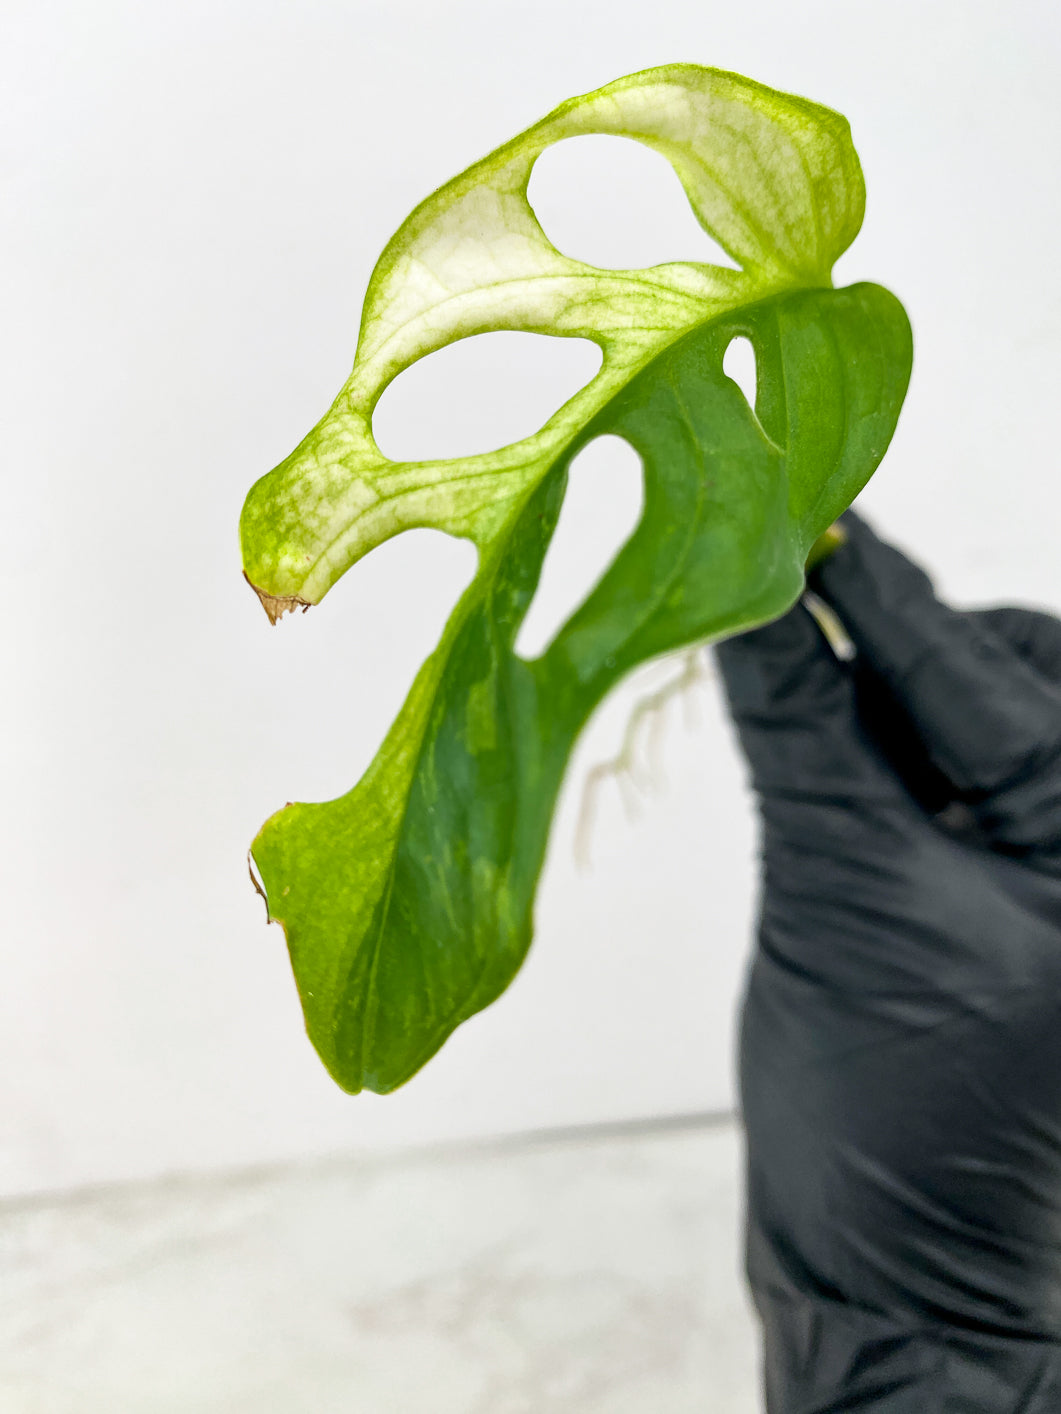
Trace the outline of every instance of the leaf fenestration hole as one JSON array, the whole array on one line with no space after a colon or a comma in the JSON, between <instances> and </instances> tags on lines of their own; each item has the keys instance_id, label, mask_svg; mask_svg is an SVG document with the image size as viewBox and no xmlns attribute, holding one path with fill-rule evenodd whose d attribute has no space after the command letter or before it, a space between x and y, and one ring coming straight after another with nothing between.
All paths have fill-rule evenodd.
<instances>
[{"instance_id":1,"label":"leaf fenestration hole","mask_svg":"<svg viewBox=\"0 0 1061 1414\"><path fill-rule=\"evenodd\" d=\"M402 371L384 391L373 413L373 434L382 453L397 461L415 461L450 458L490 452L531 435L598 373L602 360L601 349L590 340L514 331L496 331L470 336L429 355Z\"/></svg>"},{"instance_id":2,"label":"leaf fenestration hole","mask_svg":"<svg viewBox=\"0 0 1061 1414\"><path fill-rule=\"evenodd\" d=\"M644 480L642 462L633 447L621 437L608 434L596 439L580 451L569 467L568 483L558 523L547 551L537 590L515 640L515 653L528 661L542 655L558 632L595 587L636 528L644 507Z\"/></svg>"},{"instance_id":3,"label":"leaf fenestration hole","mask_svg":"<svg viewBox=\"0 0 1061 1414\"><path fill-rule=\"evenodd\" d=\"M679 261L697 261L734 269L739 268L698 222L675 170L661 154L634 139L602 134L589 134L568 138L547 148L534 163L527 196L547 238L564 255L606 269L632 269Z\"/></svg>"},{"instance_id":4,"label":"leaf fenestration hole","mask_svg":"<svg viewBox=\"0 0 1061 1414\"><path fill-rule=\"evenodd\" d=\"M723 373L741 389L751 409L755 410L757 391L757 371L755 351L751 342L746 336L736 336L730 342L725 351L723 358Z\"/></svg>"},{"instance_id":5,"label":"leaf fenestration hole","mask_svg":"<svg viewBox=\"0 0 1061 1414\"><path fill-rule=\"evenodd\" d=\"M294 622L283 619L271 642L270 712L277 722L302 722L302 729L274 742L271 765L282 800L326 801L335 795L337 760L344 776L354 780L368 765L408 693L409 685L426 657L435 649L451 612L478 569L478 555L474 544L432 528L416 527L400 532L367 553L329 594L326 609L317 609Z\"/></svg>"}]
</instances>

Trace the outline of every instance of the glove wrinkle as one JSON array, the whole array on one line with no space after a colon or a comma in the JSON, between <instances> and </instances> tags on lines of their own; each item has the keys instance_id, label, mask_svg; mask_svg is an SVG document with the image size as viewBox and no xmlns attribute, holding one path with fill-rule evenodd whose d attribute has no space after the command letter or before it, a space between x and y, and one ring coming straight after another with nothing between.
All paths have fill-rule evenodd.
<instances>
[{"instance_id":1,"label":"glove wrinkle","mask_svg":"<svg viewBox=\"0 0 1061 1414\"><path fill-rule=\"evenodd\" d=\"M1052 855L1058 849L1061 811L1061 687L1035 664L1056 666L1061 647L1054 621L1033 611L1009 610L962 614L937 600L928 576L894 548L881 542L861 519L850 512L842 519L848 541L811 575L817 593L838 613L860 653L904 709L937 771L952 785L952 795L972 806L982 834L999 848ZM1005 633L1020 635L1016 648Z\"/></svg>"},{"instance_id":2,"label":"glove wrinkle","mask_svg":"<svg viewBox=\"0 0 1061 1414\"><path fill-rule=\"evenodd\" d=\"M1013 648L1044 680L1056 686L1061 684L1061 621L1044 611L1023 607L1006 605L970 611L971 615Z\"/></svg>"}]
</instances>

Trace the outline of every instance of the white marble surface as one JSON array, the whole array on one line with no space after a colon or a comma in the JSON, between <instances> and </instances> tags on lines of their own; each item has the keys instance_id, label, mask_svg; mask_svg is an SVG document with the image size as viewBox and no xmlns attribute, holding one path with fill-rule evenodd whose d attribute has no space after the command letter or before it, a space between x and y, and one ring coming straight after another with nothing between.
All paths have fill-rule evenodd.
<instances>
[{"instance_id":1,"label":"white marble surface","mask_svg":"<svg viewBox=\"0 0 1061 1414\"><path fill-rule=\"evenodd\" d=\"M7 1414L490 1414L739 1414L758 1408L755 1338L739 1275L739 1140L732 1123L557 1136L371 1161L335 1160L262 1172L129 1186L7 1205L0 1212L0 1408Z\"/></svg>"}]
</instances>

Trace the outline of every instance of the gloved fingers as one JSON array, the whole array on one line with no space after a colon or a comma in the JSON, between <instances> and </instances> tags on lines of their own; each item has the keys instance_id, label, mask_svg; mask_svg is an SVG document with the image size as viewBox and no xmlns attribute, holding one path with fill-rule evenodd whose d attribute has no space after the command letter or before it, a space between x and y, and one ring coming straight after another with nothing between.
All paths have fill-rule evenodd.
<instances>
[{"instance_id":1,"label":"gloved fingers","mask_svg":"<svg viewBox=\"0 0 1061 1414\"><path fill-rule=\"evenodd\" d=\"M814 588L836 609L870 670L885 680L909 717L931 761L975 811L981 830L996 846L1021 852L1054 848L1061 836L1061 690L1034 668L1026 658L978 615L954 610L937 599L927 575L898 550L882 542L859 517L849 512L841 521L848 541L813 573Z\"/></svg>"},{"instance_id":2,"label":"gloved fingers","mask_svg":"<svg viewBox=\"0 0 1061 1414\"><path fill-rule=\"evenodd\" d=\"M998 606L970 611L972 616L1009 644L1021 658L1050 683L1061 686L1061 620L1044 611L1015 606Z\"/></svg>"},{"instance_id":3,"label":"gloved fingers","mask_svg":"<svg viewBox=\"0 0 1061 1414\"><path fill-rule=\"evenodd\" d=\"M764 798L780 795L817 800L843 798L857 802L877 801L911 803L905 790L860 725L854 680L847 665L839 661L815 620L802 604L798 604L779 620L715 646L720 674L756 790Z\"/></svg>"},{"instance_id":4,"label":"gloved fingers","mask_svg":"<svg viewBox=\"0 0 1061 1414\"><path fill-rule=\"evenodd\" d=\"M1061 875L1061 758L1060 754L1053 763L994 798L989 804L996 817L1005 816L1005 835L1019 848L1029 849L1040 868L1054 875ZM1011 646L1025 663L1053 688L1061 688L1061 621L1046 612L1013 606L1000 606L971 612L971 616ZM1019 832L1008 816L1018 816Z\"/></svg>"}]
</instances>

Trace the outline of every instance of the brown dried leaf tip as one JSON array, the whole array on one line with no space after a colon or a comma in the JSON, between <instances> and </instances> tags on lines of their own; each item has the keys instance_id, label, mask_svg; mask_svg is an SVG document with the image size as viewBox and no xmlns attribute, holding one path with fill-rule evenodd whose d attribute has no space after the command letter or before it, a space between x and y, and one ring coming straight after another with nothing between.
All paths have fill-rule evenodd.
<instances>
[{"instance_id":1,"label":"brown dried leaf tip","mask_svg":"<svg viewBox=\"0 0 1061 1414\"><path fill-rule=\"evenodd\" d=\"M248 874L255 890L265 904L268 924L274 921L272 917L267 896L256 872L252 853L248 851L247 860Z\"/></svg>"},{"instance_id":2,"label":"brown dried leaf tip","mask_svg":"<svg viewBox=\"0 0 1061 1414\"><path fill-rule=\"evenodd\" d=\"M291 612L300 607L304 613L310 606L310 602L302 599L297 596L273 596L254 585L244 570L244 577L259 599L269 619L271 624L275 625L285 612Z\"/></svg>"}]
</instances>

